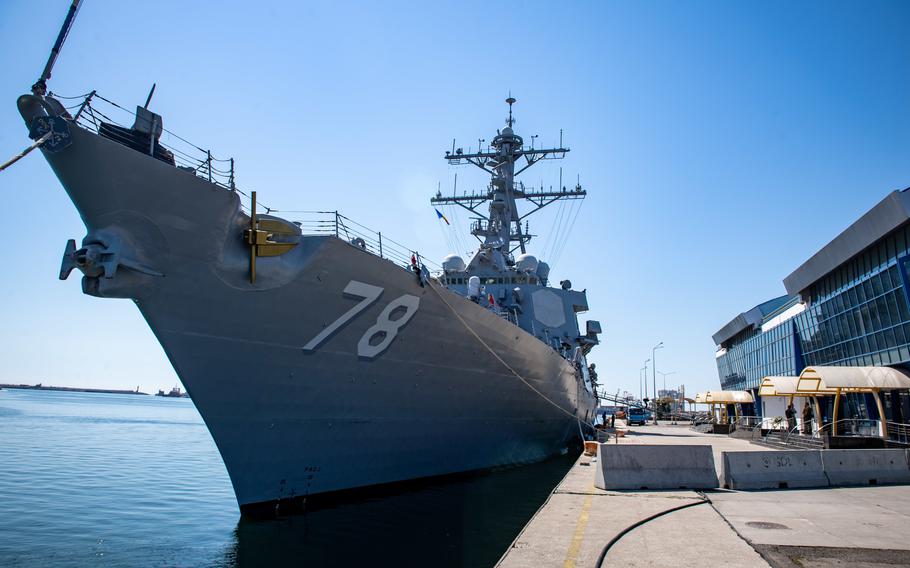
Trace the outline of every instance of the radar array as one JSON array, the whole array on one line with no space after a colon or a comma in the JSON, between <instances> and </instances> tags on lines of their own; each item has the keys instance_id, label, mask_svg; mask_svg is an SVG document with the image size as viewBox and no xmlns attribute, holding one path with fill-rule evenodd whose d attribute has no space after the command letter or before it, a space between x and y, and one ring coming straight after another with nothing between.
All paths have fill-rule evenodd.
<instances>
[{"instance_id":1,"label":"radar array","mask_svg":"<svg viewBox=\"0 0 910 568\"><path fill-rule=\"evenodd\" d=\"M450 165L472 164L490 174L492 179L485 191L476 191L459 195L443 196L440 191L430 200L433 205L457 205L467 210L475 216L471 228L472 234L482 242L483 247L498 250L507 255L518 249L525 253L525 244L534 236L529 233L526 218L548 205L561 200L585 199L586 193L578 183L571 191L562 186L560 174L560 190L526 188L522 182L517 182L513 179L541 160L563 159L570 150L562 145L562 131L559 146L554 148L524 148L523 139L511 130L515 120L511 109L516 99L510 96L505 101L509 106L509 114L506 121L507 127L500 131L485 151L465 153L462 148L455 148L445 153L445 158ZM516 206L516 199L524 199L534 205L532 209L520 215ZM488 214L484 214L477 208L490 201ZM511 248L512 242L518 242L517 247Z\"/></svg>"}]
</instances>

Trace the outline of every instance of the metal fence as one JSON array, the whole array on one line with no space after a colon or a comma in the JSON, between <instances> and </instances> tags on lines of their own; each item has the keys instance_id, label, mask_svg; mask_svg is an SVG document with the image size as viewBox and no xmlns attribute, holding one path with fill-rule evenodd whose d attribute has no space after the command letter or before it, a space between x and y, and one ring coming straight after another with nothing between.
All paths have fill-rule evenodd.
<instances>
[{"instance_id":1,"label":"metal fence","mask_svg":"<svg viewBox=\"0 0 910 568\"><path fill-rule=\"evenodd\" d=\"M910 445L910 425L902 423L887 422L888 441L904 445Z\"/></svg>"}]
</instances>

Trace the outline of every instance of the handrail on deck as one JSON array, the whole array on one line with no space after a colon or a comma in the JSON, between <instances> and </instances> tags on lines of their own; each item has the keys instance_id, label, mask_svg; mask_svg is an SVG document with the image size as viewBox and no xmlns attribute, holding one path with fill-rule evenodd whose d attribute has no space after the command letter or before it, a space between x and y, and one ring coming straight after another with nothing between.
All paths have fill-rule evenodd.
<instances>
[{"instance_id":1,"label":"handrail on deck","mask_svg":"<svg viewBox=\"0 0 910 568\"><path fill-rule=\"evenodd\" d=\"M236 191L234 158L216 158L210 149L205 149L163 127L163 131L160 139L154 144L168 150L173 156L175 166L231 191ZM99 134L103 122L124 128L131 128L129 121L136 119L136 112L128 109L105 97L94 90L85 95L76 97L64 97L50 92L51 97L67 100L81 100L81 102L65 107L68 111L76 110L75 115L71 117L72 121L82 127Z\"/></svg>"},{"instance_id":2,"label":"handrail on deck","mask_svg":"<svg viewBox=\"0 0 910 568\"><path fill-rule=\"evenodd\" d=\"M411 256L415 257L418 266L427 265L432 273L441 273L441 266L422 257L417 251L399 243L335 211L281 211L261 204L266 214L277 213L290 213L320 216L316 218L309 217L297 222L304 234L331 234L371 253L407 268L412 267ZM236 185L234 158L216 158L210 149L205 149L163 127L162 137L154 144L166 149L172 154L175 166L223 188L250 197ZM76 111L71 120L82 127L99 134L102 122L125 128L131 128L129 121L135 120L136 113L93 91L84 95L73 97L64 97L51 93L53 97L70 101L81 101L64 108ZM119 115L120 121L110 117L115 114ZM245 211L250 211L241 204Z\"/></svg>"},{"instance_id":3,"label":"handrail on deck","mask_svg":"<svg viewBox=\"0 0 910 568\"><path fill-rule=\"evenodd\" d=\"M418 251L389 238L380 231L374 230L336 211L288 211L296 214L292 221L300 227L302 233L308 235L331 235L343 240L356 247L407 268L412 266L411 260L412 255L418 266L426 265L432 273L438 273L442 271L441 265L422 257Z\"/></svg>"}]
</instances>

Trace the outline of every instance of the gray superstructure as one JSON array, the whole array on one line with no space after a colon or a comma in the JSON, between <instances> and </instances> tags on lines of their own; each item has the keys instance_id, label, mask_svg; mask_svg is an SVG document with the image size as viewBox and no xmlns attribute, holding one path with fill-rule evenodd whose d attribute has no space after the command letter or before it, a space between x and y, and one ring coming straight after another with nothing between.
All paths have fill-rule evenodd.
<instances>
[{"instance_id":1,"label":"gray superstructure","mask_svg":"<svg viewBox=\"0 0 910 568\"><path fill-rule=\"evenodd\" d=\"M514 182L516 160L522 156L532 163L539 151L526 150L509 125L497 136L489 152L458 157L483 162L492 174L489 215L473 231L484 240L468 267L449 257L441 274L433 276L415 252L412 263L391 260L360 238L346 239L336 223L334 234L309 235L291 220L245 210L233 182L218 184L210 170L183 166L161 142L162 118L144 107L137 107L132 126L119 126L92 112L91 96L73 118L57 100L40 92L20 97L17 104L33 139L45 139L41 150L82 217L87 231L79 247L71 240L64 251L61 278L78 268L86 295L133 300L154 333L208 427L223 458L242 511L360 487L541 460L559 452L586 430L597 404L584 357L596 341L599 324L590 321L584 334L579 332L575 313L587 309L586 293L547 286L546 266L526 254L512 260L511 242L525 246L514 199L528 196Z\"/></svg>"}]
</instances>

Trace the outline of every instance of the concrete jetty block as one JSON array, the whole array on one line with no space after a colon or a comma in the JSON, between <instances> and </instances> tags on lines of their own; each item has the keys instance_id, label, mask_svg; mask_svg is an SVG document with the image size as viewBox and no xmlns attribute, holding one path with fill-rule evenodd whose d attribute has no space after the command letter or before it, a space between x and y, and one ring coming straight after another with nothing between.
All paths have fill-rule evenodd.
<instances>
[{"instance_id":1,"label":"concrete jetty block","mask_svg":"<svg viewBox=\"0 0 910 568\"><path fill-rule=\"evenodd\" d=\"M607 490L632 489L706 489L719 487L711 445L630 445L600 444L598 448L598 459L595 477L595 487Z\"/></svg>"},{"instance_id":2,"label":"concrete jetty block","mask_svg":"<svg viewBox=\"0 0 910 568\"><path fill-rule=\"evenodd\" d=\"M823 451L821 456L825 472L832 486L853 485L904 484L910 483L910 469L907 458L907 450L901 449L835 449Z\"/></svg>"},{"instance_id":3,"label":"concrete jetty block","mask_svg":"<svg viewBox=\"0 0 910 568\"><path fill-rule=\"evenodd\" d=\"M827 487L829 483L822 464L821 454L819 450L770 450L768 451L722 452L721 482L723 487L731 489L766 489Z\"/></svg>"}]
</instances>

